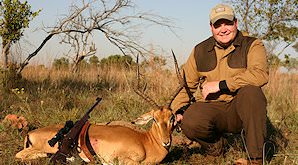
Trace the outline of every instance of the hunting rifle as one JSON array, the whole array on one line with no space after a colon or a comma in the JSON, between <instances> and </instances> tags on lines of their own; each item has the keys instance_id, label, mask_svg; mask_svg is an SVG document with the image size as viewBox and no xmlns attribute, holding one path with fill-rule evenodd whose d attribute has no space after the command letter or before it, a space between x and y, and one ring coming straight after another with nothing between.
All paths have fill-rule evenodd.
<instances>
[{"instance_id":1,"label":"hunting rifle","mask_svg":"<svg viewBox=\"0 0 298 165\"><path fill-rule=\"evenodd\" d=\"M79 135L85 123L88 121L90 112L95 108L102 99L103 98L97 98L95 104L87 111L83 117L79 120L69 129L63 128L50 140L47 142L53 147L59 140L59 145L58 149L59 149L51 158L50 162L54 164L58 163L65 164L66 164L66 157L70 157L73 152L74 152L78 145L78 141ZM67 121L64 127L69 126L69 125ZM56 138L60 136L61 136L62 133L62 138Z\"/></svg>"}]
</instances>

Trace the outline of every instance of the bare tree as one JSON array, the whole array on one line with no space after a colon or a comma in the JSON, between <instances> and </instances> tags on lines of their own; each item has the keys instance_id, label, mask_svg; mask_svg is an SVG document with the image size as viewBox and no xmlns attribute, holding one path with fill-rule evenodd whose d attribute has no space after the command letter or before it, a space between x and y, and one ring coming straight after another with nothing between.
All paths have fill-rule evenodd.
<instances>
[{"instance_id":1,"label":"bare tree","mask_svg":"<svg viewBox=\"0 0 298 165\"><path fill-rule=\"evenodd\" d=\"M87 57L91 56L95 54L97 49L96 48L94 43L91 39L90 41L90 33L66 33L68 34L64 34L63 38L61 41L61 43L69 44L73 50L74 51L69 51L70 55L69 54L70 57L73 61L71 71L73 72L77 72L79 67L79 65L83 59L84 60Z\"/></svg>"},{"instance_id":2,"label":"bare tree","mask_svg":"<svg viewBox=\"0 0 298 165\"><path fill-rule=\"evenodd\" d=\"M91 0L87 2L83 0L80 6L76 4L71 5L69 14L59 20L56 26L47 28L48 30L48 35L42 42L39 47L24 60L20 65L18 72L19 74L29 62L43 47L54 35L61 35L63 39L63 42L74 43L88 40L88 35L92 35L96 32L100 32L104 34L105 38L114 45L125 55L131 55L139 53L142 54L148 50L138 41L142 31L141 29L149 25L157 25L168 28L169 30L173 32L173 28L171 20L167 18L147 12L136 12L135 9L136 8L132 0ZM83 59L87 54L77 53L77 59ZM76 51L85 51L77 47L76 47ZM97 48L92 48L92 51L85 49L90 53ZM69 40L74 39L74 42ZM81 60L74 60L79 62Z\"/></svg>"}]
</instances>

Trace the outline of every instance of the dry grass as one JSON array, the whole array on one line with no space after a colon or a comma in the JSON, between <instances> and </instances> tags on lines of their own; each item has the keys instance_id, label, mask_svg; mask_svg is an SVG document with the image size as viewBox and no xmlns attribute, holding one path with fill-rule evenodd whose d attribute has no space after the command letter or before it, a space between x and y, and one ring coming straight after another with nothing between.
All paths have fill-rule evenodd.
<instances>
[{"instance_id":1,"label":"dry grass","mask_svg":"<svg viewBox=\"0 0 298 165\"><path fill-rule=\"evenodd\" d=\"M67 120L78 120L93 103L96 97L100 96L104 99L100 104L91 114L91 122L95 123L112 121L116 120L131 121L141 114L149 110L149 106L133 92L131 86L136 85L135 78L135 69L125 69L116 67L94 68L85 69L76 74L72 74L66 70L50 70L40 67L27 67L23 73L23 80L18 82L16 86L12 87L16 90L1 91L0 102L0 121L8 114L12 114L23 115L27 119L30 130L52 124L59 123L63 123ZM265 93L268 100L268 116L271 122L274 127L270 131L270 139L275 141L279 150L273 158L270 164L298 164L298 118L297 93L298 75L281 74L273 70L270 73L270 81L264 88ZM231 164L236 158L245 157L245 153L241 149L243 146L239 137L236 137L236 142L229 144L231 145L224 157L211 159L200 154L199 148L188 148L185 146L177 143L173 145L169 154L162 164ZM174 73L165 69L157 69L155 66L142 71L148 85L146 92L160 104L164 104L171 93L178 83ZM17 162L14 158L15 153L22 149L22 145L26 130L20 130L8 127L0 123L0 162L6 164L43 164L47 163L48 159L41 159L37 161L24 163ZM184 139L182 134L174 133L175 138L180 138ZM285 138L288 145L285 146Z\"/></svg>"}]
</instances>

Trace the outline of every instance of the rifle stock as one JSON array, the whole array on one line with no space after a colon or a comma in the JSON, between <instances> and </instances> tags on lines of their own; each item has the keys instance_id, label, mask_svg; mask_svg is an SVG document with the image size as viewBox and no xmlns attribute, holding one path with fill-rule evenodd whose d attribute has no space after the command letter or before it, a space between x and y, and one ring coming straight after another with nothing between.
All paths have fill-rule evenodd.
<instances>
[{"instance_id":1,"label":"rifle stock","mask_svg":"<svg viewBox=\"0 0 298 165\"><path fill-rule=\"evenodd\" d=\"M95 103L85 114L81 119L77 121L74 125L64 137L62 140L61 145L59 145L59 149L52 157L50 161L51 162L55 164L57 163L66 164L66 157L71 156L71 155L75 150L78 145L78 141L79 135L84 124L88 121L89 117L89 115L91 112L98 104L102 99L103 98L97 98Z\"/></svg>"}]
</instances>

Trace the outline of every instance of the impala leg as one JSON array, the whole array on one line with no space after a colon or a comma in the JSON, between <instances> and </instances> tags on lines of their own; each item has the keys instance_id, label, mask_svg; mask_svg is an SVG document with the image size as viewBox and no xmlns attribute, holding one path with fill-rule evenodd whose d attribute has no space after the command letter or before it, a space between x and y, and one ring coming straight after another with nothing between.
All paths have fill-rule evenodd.
<instances>
[{"instance_id":1,"label":"impala leg","mask_svg":"<svg viewBox=\"0 0 298 165\"><path fill-rule=\"evenodd\" d=\"M27 160L31 160L44 157L47 157L47 153L44 152L33 148L26 148L21 151L17 153L15 157L22 160L23 161Z\"/></svg>"}]
</instances>

